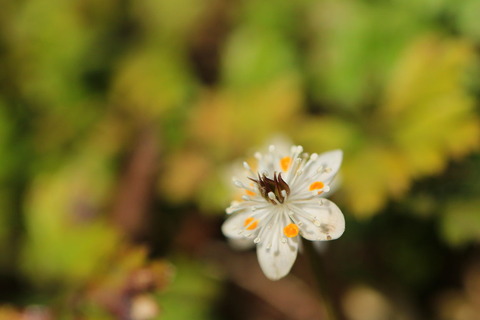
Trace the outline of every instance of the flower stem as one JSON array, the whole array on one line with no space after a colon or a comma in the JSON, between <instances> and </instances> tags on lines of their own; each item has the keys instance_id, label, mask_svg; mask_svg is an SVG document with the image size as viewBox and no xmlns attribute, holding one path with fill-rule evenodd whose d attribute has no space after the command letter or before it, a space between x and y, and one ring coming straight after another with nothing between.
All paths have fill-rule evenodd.
<instances>
[{"instance_id":1,"label":"flower stem","mask_svg":"<svg viewBox=\"0 0 480 320\"><path fill-rule=\"evenodd\" d=\"M313 246L313 241L304 240L303 243L306 255L307 255L311 265L312 272L315 278L316 282L316 286L323 300L327 315L329 320L347 320L341 311L338 299L333 293L332 287L329 281L330 277L320 256Z\"/></svg>"}]
</instances>

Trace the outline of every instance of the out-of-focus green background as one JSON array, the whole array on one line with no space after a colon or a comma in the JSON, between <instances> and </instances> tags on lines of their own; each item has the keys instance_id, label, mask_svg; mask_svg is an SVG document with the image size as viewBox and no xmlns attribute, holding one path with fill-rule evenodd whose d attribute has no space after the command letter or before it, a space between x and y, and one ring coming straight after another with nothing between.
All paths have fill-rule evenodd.
<instances>
[{"instance_id":1,"label":"out-of-focus green background","mask_svg":"<svg viewBox=\"0 0 480 320\"><path fill-rule=\"evenodd\" d=\"M324 304L310 285L312 272L302 254L288 277L278 282L268 282L259 270L254 251L232 251L219 231L225 209L232 197L229 177L233 164L281 135L315 153L340 148L345 151L340 186L333 199L346 215L347 227L344 236L323 248L321 255L332 299L348 320L419 319L480 320L480 121L480 2L476 0L235 0L102 0L29 0L0 2L0 319L134 319L323 319Z\"/></svg>"}]
</instances>

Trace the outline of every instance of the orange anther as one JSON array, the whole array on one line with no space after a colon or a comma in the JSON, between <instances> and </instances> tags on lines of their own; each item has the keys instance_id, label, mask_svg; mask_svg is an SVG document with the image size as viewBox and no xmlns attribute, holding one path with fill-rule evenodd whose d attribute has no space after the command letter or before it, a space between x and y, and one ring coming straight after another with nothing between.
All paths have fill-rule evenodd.
<instances>
[{"instance_id":1,"label":"orange anther","mask_svg":"<svg viewBox=\"0 0 480 320\"><path fill-rule=\"evenodd\" d=\"M289 237L289 238L297 236L299 232L299 229L297 225L293 223L292 223L288 225L283 229L285 236Z\"/></svg>"},{"instance_id":2,"label":"orange anther","mask_svg":"<svg viewBox=\"0 0 480 320\"><path fill-rule=\"evenodd\" d=\"M324 188L324 183L320 181L315 181L317 182L314 182L310 185L309 189L310 191L322 189ZM323 191L319 191L318 194L321 194L322 192Z\"/></svg>"},{"instance_id":3,"label":"orange anther","mask_svg":"<svg viewBox=\"0 0 480 320\"><path fill-rule=\"evenodd\" d=\"M245 191L247 195L252 196L256 195L256 193L247 189L245 189ZM254 188L254 184L252 183L248 184L250 185L250 187Z\"/></svg>"},{"instance_id":4,"label":"orange anther","mask_svg":"<svg viewBox=\"0 0 480 320\"><path fill-rule=\"evenodd\" d=\"M280 166L283 171L286 172L289 168L292 161L292 160L289 156L282 158L280 161Z\"/></svg>"},{"instance_id":5,"label":"orange anther","mask_svg":"<svg viewBox=\"0 0 480 320\"><path fill-rule=\"evenodd\" d=\"M245 218L244 225L247 230L254 230L258 225L258 219L252 218L254 217L250 217L246 219Z\"/></svg>"}]
</instances>

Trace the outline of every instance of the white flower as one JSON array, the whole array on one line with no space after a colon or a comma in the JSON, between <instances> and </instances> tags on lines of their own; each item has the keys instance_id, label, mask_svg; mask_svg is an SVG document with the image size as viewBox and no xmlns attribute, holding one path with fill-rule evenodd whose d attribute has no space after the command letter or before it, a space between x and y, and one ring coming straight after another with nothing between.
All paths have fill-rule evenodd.
<instances>
[{"instance_id":1,"label":"white flower","mask_svg":"<svg viewBox=\"0 0 480 320\"><path fill-rule=\"evenodd\" d=\"M233 239L250 239L256 244L258 260L263 271L269 279L276 280L281 278L288 274L296 258L300 241L299 236L311 241L323 241L336 239L343 234L345 227L344 216L338 207L332 202L324 198L325 194L329 192L331 183L339 169L342 159L342 151L338 150L327 152L320 155L316 154L309 155L304 153L302 146L293 146L289 153L278 150L271 145L267 154L255 153L257 161L255 168L244 161L245 176L234 178L234 184L244 192L243 201L234 201L226 212L231 215L222 226L222 231L226 237Z\"/></svg>"}]
</instances>

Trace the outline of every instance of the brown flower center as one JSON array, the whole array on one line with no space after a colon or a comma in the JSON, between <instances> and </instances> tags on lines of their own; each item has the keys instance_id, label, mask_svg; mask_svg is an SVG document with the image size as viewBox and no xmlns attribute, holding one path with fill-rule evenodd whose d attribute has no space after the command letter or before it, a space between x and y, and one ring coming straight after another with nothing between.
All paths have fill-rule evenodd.
<instances>
[{"instance_id":1,"label":"brown flower center","mask_svg":"<svg viewBox=\"0 0 480 320\"><path fill-rule=\"evenodd\" d=\"M280 203L284 203L285 197L283 193L282 195L282 191L285 191L286 195L290 195L290 189L288 185L282 178L280 173L274 172L274 176L273 179L268 178L264 173L262 176L258 175L258 180L250 178L250 180L256 183L261 194L266 200L274 204ZM269 193L271 192L275 195L275 199L270 198Z\"/></svg>"}]
</instances>

